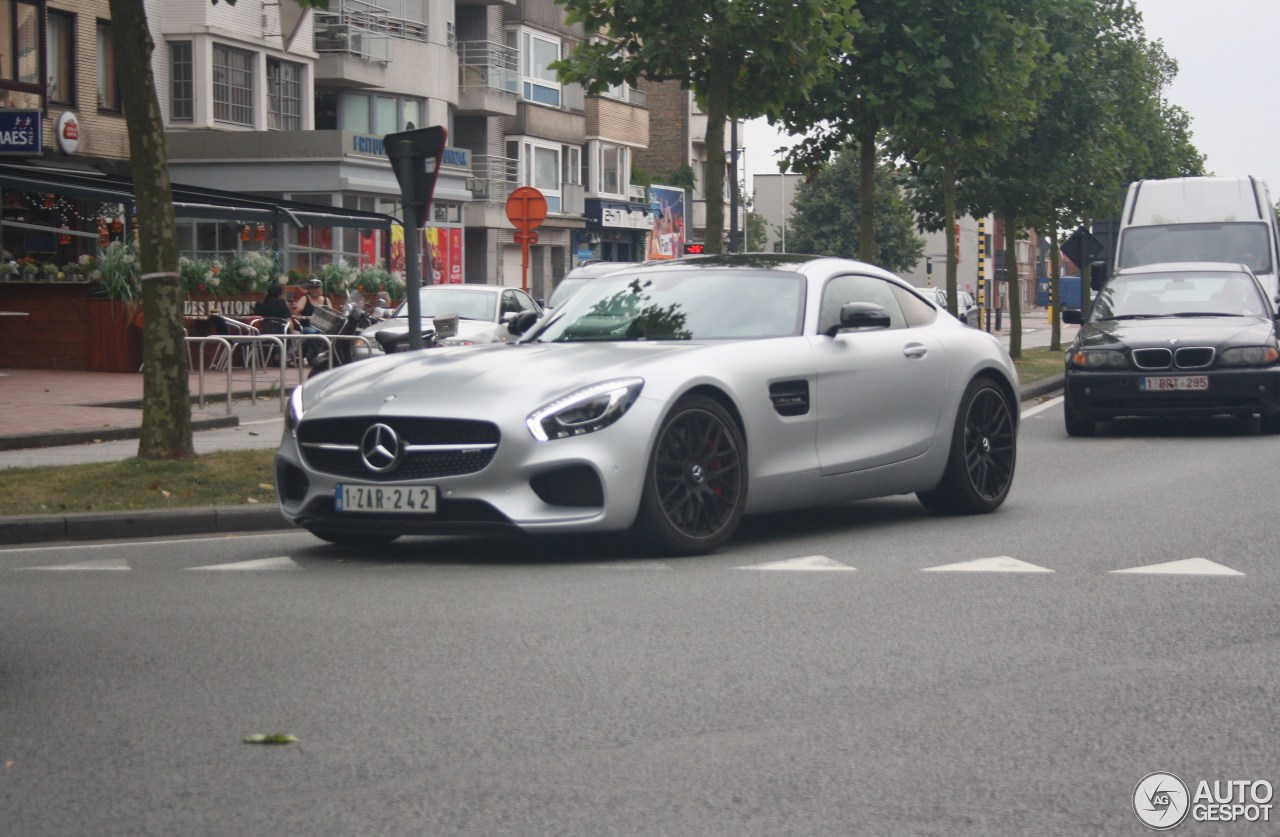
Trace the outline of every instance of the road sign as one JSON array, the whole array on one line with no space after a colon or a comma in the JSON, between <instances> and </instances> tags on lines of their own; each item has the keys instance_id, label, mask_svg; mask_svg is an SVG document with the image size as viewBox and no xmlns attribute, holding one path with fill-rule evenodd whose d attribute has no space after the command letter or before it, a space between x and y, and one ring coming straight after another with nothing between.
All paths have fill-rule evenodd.
<instances>
[{"instance_id":1,"label":"road sign","mask_svg":"<svg viewBox=\"0 0 1280 837\"><path fill-rule=\"evenodd\" d=\"M1084 266L1104 249L1104 244L1082 227L1075 230L1060 247L1061 252L1068 256L1075 264L1083 270Z\"/></svg>"},{"instance_id":2,"label":"road sign","mask_svg":"<svg viewBox=\"0 0 1280 837\"><path fill-rule=\"evenodd\" d=\"M523 186L513 190L506 203L506 213L508 218L518 230L532 230L541 225L547 216L547 202L545 196L535 188L527 186Z\"/></svg>"}]
</instances>

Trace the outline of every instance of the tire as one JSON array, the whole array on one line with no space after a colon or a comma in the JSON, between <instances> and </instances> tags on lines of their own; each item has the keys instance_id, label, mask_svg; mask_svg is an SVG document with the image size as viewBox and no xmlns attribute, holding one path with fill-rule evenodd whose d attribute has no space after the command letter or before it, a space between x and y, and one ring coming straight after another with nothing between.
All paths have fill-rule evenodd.
<instances>
[{"instance_id":1,"label":"tire","mask_svg":"<svg viewBox=\"0 0 1280 837\"><path fill-rule=\"evenodd\" d=\"M671 554L694 555L711 552L732 536L741 521L748 490L745 442L735 421L721 405L706 396L690 395L679 400L663 420L650 453L637 526L658 549Z\"/></svg>"},{"instance_id":2,"label":"tire","mask_svg":"<svg viewBox=\"0 0 1280 837\"><path fill-rule=\"evenodd\" d=\"M314 536L335 545L344 546L366 546L370 547L385 546L397 539L400 535L391 535L342 532L326 530L318 528L308 528L309 532Z\"/></svg>"},{"instance_id":3,"label":"tire","mask_svg":"<svg viewBox=\"0 0 1280 837\"><path fill-rule=\"evenodd\" d=\"M1260 418L1260 429L1263 434L1280 434L1280 414L1263 414Z\"/></svg>"},{"instance_id":4,"label":"tire","mask_svg":"<svg viewBox=\"0 0 1280 837\"><path fill-rule=\"evenodd\" d=\"M946 470L938 486L932 490L917 492L918 499L930 512L950 514L975 514L992 512L1002 504L1011 487L1016 463L1016 439L1015 424L1008 397L991 379L981 377L973 380L966 389L957 412Z\"/></svg>"},{"instance_id":5,"label":"tire","mask_svg":"<svg viewBox=\"0 0 1280 837\"><path fill-rule=\"evenodd\" d=\"M1067 434L1072 437L1091 437L1097 434L1097 422L1079 416L1075 411L1071 403L1070 397L1067 389L1064 393L1064 423Z\"/></svg>"}]
</instances>

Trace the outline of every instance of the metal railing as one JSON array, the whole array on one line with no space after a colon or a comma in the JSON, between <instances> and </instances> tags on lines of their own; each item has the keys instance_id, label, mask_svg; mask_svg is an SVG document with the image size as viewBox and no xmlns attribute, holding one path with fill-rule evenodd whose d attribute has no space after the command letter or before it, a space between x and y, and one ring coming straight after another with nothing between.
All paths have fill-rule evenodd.
<instances>
[{"instance_id":1,"label":"metal railing","mask_svg":"<svg viewBox=\"0 0 1280 837\"><path fill-rule=\"evenodd\" d=\"M491 203L505 203L508 196L519 184L519 160L512 158L484 155L473 156L471 185L473 193Z\"/></svg>"},{"instance_id":2,"label":"metal railing","mask_svg":"<svg viewBox=\"0 0 1280 837\"><path fill-rule=\"evenodd\" d=\"M227 359L225 370L225 398L227 415L232 413L234 390L234 349L244 346L250 349L242 354L250 373L250 403L256 404L258 397L258 372L279 378L275 383L280 397L280 412L285 412L287 405L289 359L294 359L298 385L303 384L305 364L296 360L302 355L301 344L307 341L324 341L329 361L327 368L333 368L334 341L360 342L370 349L376 348L374 341L364 335L330 335L318 333L292 333L280 335L222 335L184 338L188 345L198 347L196 365L198 382L197 403L202 409L206 404L206 372L215 371L221 374L222 370L214 370L206 363L205 346L216 345ZM277 363L268 366L264 361L272 347L276 350Z\"/></svg>"},{"instance_id":3,"label":"metal railing","mask_svg":"<svg viewBox=\"0 0 1280 837\"><path fill-rule=\"evenodd\" d=\"M464 90L476 88L484 88L518 95L520 91L519 59L518 51L503 44L489 41L460 41L458 45L459 65L459 87Z\"/></svg>"}]
</instances>

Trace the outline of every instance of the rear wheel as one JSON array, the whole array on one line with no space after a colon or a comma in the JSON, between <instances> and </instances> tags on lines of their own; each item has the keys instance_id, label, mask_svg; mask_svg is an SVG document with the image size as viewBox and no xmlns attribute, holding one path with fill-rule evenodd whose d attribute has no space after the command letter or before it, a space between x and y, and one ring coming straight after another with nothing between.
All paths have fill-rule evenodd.
<instances>
[{"instance_id":1,"label":"rear wheel","mask_svg":"<svg viewBox=\"0 0 1280 837\"><path fill-rule=\"evenodd\" d=\"M1280 434L1280 414L1263 414L1260 419L1260 428L1262 433L1267 434Z\"/></svg>"},{"instance_id":2,"label":"rear wheel","mask_svg":"<svg viewBox=\"0 0 1280 837\"><path fill-rule=\"evenodd\" d=\"M939 513L970 514L991 512L1002 504L1011 486L1016 462L1016 443L1015 424L1008 397L994 382L987 378L977 378L969 384L957 413L947 466L941 481L934 490L917 492L918 499L930 511Z\"/></svg>"},{"instance_id":3,"label":"rear wheel","mask_svg":"<svg viewBox=\"0 0 1280 837\"><path fill-rule=\"evenodd\" d=\"M745 443L736 422L720 404L709 397L694 395L679 400L662 423L649 458L638 524L657 547L672 553L690 555L712 552L733 534L741 520L747 494L746 455Z\"/></svg>"}]
</instances>

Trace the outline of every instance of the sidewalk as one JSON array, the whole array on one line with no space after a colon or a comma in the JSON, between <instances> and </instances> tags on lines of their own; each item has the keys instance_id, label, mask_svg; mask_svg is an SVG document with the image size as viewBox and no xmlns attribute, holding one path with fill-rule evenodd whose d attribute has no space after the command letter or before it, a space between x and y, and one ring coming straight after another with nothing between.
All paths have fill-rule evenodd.
<instances>
[{"instance_id":1,"label":"sidewalk","mask_svg":"<svg viewBox=\"0 0 1280 837\"><path fill-rule=\"evenodd\" d=\"M0 369L0 469L125 460L136 455L141 424L142 374L51 370ZM54 515L0 518L0 545L46 541L140 537L289 528L275 507L228 507L125 513ZM235 369L232 376L232 410L228 413L226 399L226 373L206 372L204 380L205 404L192 406L193 442L197 453L238 449L275 449L283 431L278 374L257 374L257 403L250 403L251 379L249 370ZM1046 310L1033 309L1022 316L1023 349L1050 344ZM1040 381L1022 382L1023 401L1060 389L1061 375ZM1004 316L998 336L1008 345L1009 317ZM1064 347L1074 337L1075 326L1065 326L1061 337ZM199 376L193 372L189 385L194 399L199 395ZM286 390L298 383L297 369L288 369Z\"/></svg>"}]
</instances>

